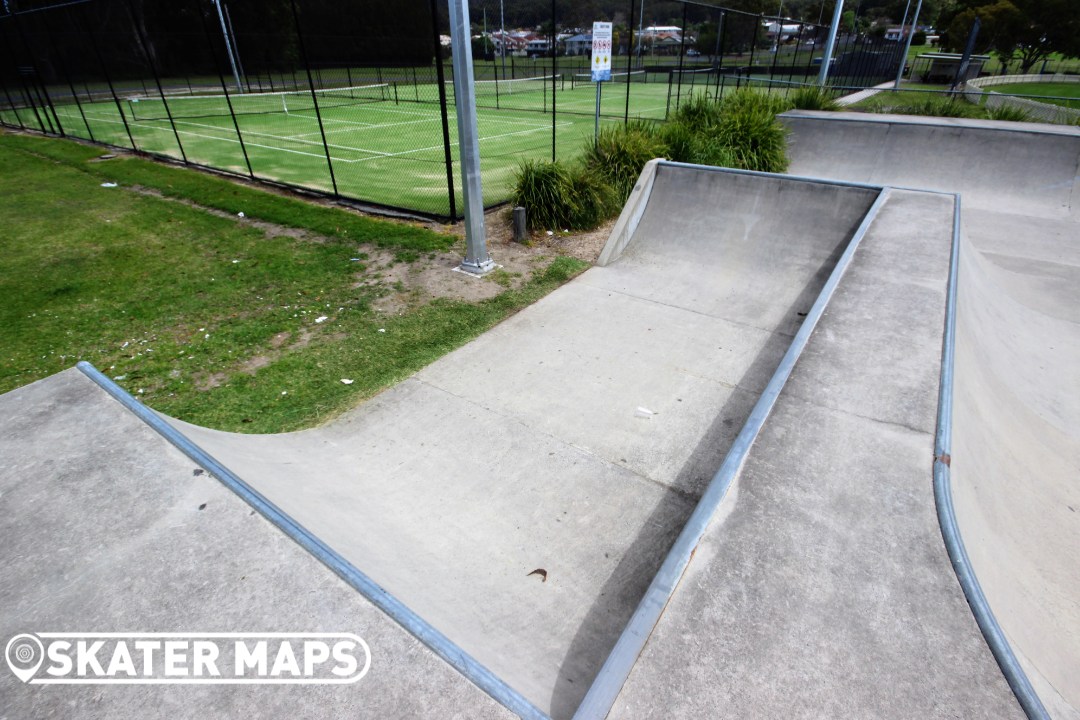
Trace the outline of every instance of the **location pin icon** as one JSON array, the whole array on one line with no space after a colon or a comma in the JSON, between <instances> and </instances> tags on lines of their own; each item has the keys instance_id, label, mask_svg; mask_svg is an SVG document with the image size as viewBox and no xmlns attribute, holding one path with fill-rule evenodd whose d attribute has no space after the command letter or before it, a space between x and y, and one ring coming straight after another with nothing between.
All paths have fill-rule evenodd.
<instances>
[{"instance_id":1,"label":"location pin icon","mask_svg":"<svg viewBox=\"0 0 1080 720\"><path fill-rule=\"evenodd\" d=\"M44 647L38 638L31 634L21 634L13 637L7 644L5 651L5 655L9 668L22 682L26 683L33 677L43 662L44 656Z\"/></svg>"}]
</instances>

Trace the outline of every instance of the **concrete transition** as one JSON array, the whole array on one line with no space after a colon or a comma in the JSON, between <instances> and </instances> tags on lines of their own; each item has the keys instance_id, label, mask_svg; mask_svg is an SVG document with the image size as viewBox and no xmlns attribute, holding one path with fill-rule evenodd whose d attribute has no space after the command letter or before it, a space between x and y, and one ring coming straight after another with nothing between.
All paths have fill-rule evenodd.
<instances>
[{"instance_id":1,"label":"concrete transition","mask_svg":"<svg viewBox=\"0 0 1080 720\"><path fill-rule=\"evenodd\" d=\"M654 162L646 168L596 267L478 339L323 428L277 436L241 436L165 418L164 433L179 433L206 454L193 463L76 369L0 397L0 642L24 631L341 631L364 636L373 651L370 674L350 686L36 686L0 669L0 697L9 716L165 717L231 714L408 717L536 717L1023 717L956 579L935 515L933 472L952 250L960 246L951 474L961 535L987 599L1039 698L1054 717L1075 717L1080 703L1080 578L1073 557L1080 544L1077 437L1080 420L1079 251L1073 207L1080 133L980 123L804 113L789 116L796 173L819 181ZM205 464L251 488L240 498L201 472ZM407 610L406 631L380 611L389 596ZM673 563L679 568L669 592L656 583ZM962 194L963 242L954 242L959 201ZM721 485L721 465L738 471ZM627 638L652 613L646 632Z\"/></svg>"},{"instance_id":2,"label":"concrete transition","mask_svg":"<svg viewBox=\"0 0 1080 720\"><path fill-rule=\"evenodd\" d=\"M1045 125L796 112L785 120L792 131L793 173L954 191L962 194L964 236L959 277L952 474L959 527L976 574L1009 641L1047 710L1055 717L1080 717L1080 564L1075 559L1080 548L1080 129Z\"/></svg>"}]
</instances>

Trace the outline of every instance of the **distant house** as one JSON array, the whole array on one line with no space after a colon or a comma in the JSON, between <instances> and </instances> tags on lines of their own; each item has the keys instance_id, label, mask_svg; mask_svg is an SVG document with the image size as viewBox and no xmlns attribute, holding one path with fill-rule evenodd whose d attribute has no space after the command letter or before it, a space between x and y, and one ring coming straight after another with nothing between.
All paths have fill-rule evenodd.
<instances>
[{"instance_id":1,"label":"distant house","mask_svg":"<svg viewBox=\"0 0 1080 720\"><path fill-rule=\"evenodd\" d=\"M886 29L884 39L890 41L901 41L906 39L911 32L911 26L906 25L902 27L898 26L891 26Z\"/></svg>"},{"instance_id":2,"label":"distant house","mask_svg":"<svg viewBox=\"0 0 1080 720\"><path fill-rule=\"evenodd\" d=\"M564 46L566 55L587 55L591 54L592 42L592 35L591 34L579 34L573 35L562 41Z\"/></svg>"},{"instance_id":3,"label":"distant house","mask_svg":"<svg viewBox=\"0 0 1080 720\"><path fill-rule=\"evenodd\" d=\"M547 37L533 35L526 41L525 50L529 56L537 56L546 55L550 49L550 39Z\"/></svg>"},{"instance_id":4,"label":"distant house","mask_svg":"<svg viewBox=\"0 0 1080 720\"><path fill-rule=\"evenodd\" d=\"M802 24L774 21L763 22L763 26L767 38L774 41L785 42L797 36L802 32L803 28Z\"/></svg>"}]
</instances>

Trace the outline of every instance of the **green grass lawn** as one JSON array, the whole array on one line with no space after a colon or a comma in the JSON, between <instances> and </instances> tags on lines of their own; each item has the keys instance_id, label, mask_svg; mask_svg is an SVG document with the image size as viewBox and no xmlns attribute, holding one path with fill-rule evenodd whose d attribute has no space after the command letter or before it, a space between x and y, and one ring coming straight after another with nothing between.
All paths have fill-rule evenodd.
<instances>
[{"instance_id":1,"label":"green grass lawn","mask_svg":"<svg viewBox=\"0 0 1080 720\"><path fill-rule=\"evenodd\" d=\"M71 142L0 133L0 214L4 219L0 265L0 393L88 360L153 408L194 423L233 431L276 432L311 426L400 380L527 305L583 269L584 263L560 256L519 287L482 302L434 301L388 318L371 309L371 303L387 290L367 267L369 254L383 247L403 263L456 246L454 238L411 225L377 221L335 208L314 205L184 169L164 166L136 158L97 159L103 151ZM318 235L296 238L289 228L307 228ZM235 216L242 209L248 218L268 224L256 226Z\"/></svg>"},{"instance_id":2,"label":"green grass lawn","mask_svg":"<svg viewBox=\"0 0 1080 720\"><path fill-rule=\"evenodd\" d=\"M1037 98L1041 101L1067 107L1080 108L1080 83L1047 83L1021 83L997 85L986 87L987 90L1004 94L1028 96Z\"/></svg>"}]
</instances>

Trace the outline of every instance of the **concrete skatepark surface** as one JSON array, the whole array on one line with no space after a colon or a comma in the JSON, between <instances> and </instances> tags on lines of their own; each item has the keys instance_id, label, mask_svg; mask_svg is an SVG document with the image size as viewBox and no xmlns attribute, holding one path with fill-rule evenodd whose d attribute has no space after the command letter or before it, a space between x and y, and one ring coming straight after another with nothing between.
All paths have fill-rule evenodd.
<instances>
[{"instance_id":1,"label":"concrete skatepark surface","mask_svg":"<svg viewBox=\"0 0 1080 720\"><path fill-rule=\"evenodd\" d=\"M1080 565L1074 560L1080 545L1080 241L1080 131L1074 128L1027 124L840 114L826 118L817 113L794 113L786 120L793 132L791 172L860 181L905 184L960 193L963 198L963 243L959 277L952 475L959 527L976 573L1008 639L1047 710L1055 717L1080 718Z\"/></svg>"},{"instance_id":2,"label":"concrete skatepark surface","mask_svg":"<svg viewBox=\"0 0 1080 720\"><path fill-rule=\"evenodd\" d=\"M1001 151L1022 188L1011 207L992 170L956 167L990 142L967 127L876 118L852 150L846 113L793 118L793 174L944 191L878 189L653 163L643 176L598 266L505 323L330 425L284 436L237 436L170 421L180 431L527 699L541 713L563 718L574 714L807 315L861 222L868 227L802 354L628 677L619 677L610 717L1022 717L957 583L934 516L932 465L956 191L963 193L965 241L961 252L952 473L961 530L987 597L1041 698L1055 717L1070 717L1076 706L1077 584L1077 436L1076 236L1070 199L1077 173L1077 133L1018 133L1032 167ZM215 522L184 507L200 493L245 519L244 501L192 471L192 464L76 371L70 371L1 397L2 537L34 538L41 522L61 544L5 543L0 565L8 593L0 620L4 637L58 623L104 629L284 629L357 631L372 643L373 669L352 694L100 690L104 717L226 712L241 707L313 715L501 717L508 712L261 518ZM118 505L161 520L142 532L79 510L81 494L117 482ZM0 691L18 717L56 712L80 696L41 693L2 673ZM236 594L221 574L184 586L220 561L221 545L239 549L228 562L259 567L271 577ZM136 577L164 606L150 614L111 577ZM87 546L101 549L90 571L77 574L69 567ZM904 133L946 145L898 143L890 155L881 150ZM928 163L945 153L950 167L935 174ZM120 541L134 532L154 553ZM298 617L288 598L316 607ZM99 603L64 600L78 589Z\"/></svg>"}]
</instances>

